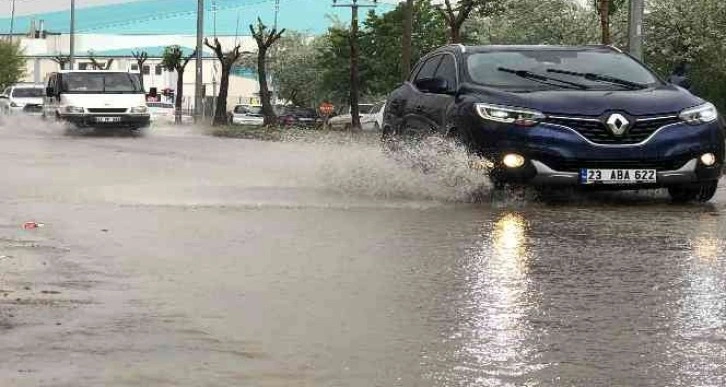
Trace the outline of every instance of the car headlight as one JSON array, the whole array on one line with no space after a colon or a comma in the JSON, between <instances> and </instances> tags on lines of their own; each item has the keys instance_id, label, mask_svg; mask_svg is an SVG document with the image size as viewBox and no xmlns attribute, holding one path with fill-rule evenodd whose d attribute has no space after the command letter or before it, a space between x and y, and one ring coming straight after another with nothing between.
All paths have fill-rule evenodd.
<instances>
[{"instance_id":1,"label":"car headlight","mask_svg":"<svg viewBox=\"0 0 726 387\"><path fill-rule=\"evenodd\" d=\"M84 113L84 109L83 107L75 106L65 106L65 108L63 109L65 113L70 114L82 114Z\"/></svg>"},{"instance_id":2,"label":"car headlight","mask_svg":"<svg viewBox=\"0 0 726 387\"><path fill-rule=\"evenodd\" d=\"M486 104L481 103L476 105L476 110L480 117L486 120L503 123L505 123L528 127L535 125L545 118L544 114L539 111L521 108Z\"/></svg>"},{"instance_id":3,"label":"car headlight","mask_svg":"<svg viewBox=\"0 0 726 387\"><path fill-rule=\"evenodd\" d=\"M130 109L130 113L133 114L147 114L148 112L149 111L147 106L139 106L137 107L133 107Z\"/></svg>"},{"instance_id":4,"label":"car headlight","mask_svg":"<svg viewBox=\"0 0 726 387\"><path fill-rule=\"evenodd\" d=\"M694 125L706 123L715 121L718 117L718 113L716 107L710 103L705 104L684 110L679 114L679 118L689 124Z\"/></svg>"}]
</instances>

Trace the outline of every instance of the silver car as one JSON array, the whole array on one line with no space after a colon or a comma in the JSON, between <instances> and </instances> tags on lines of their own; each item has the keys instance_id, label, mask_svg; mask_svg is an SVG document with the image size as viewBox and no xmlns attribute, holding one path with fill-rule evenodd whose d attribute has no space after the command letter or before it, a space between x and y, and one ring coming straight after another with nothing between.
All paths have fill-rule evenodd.
<instances>
[{"instance_id":1,"label":"silver car","mask_svg":"<svg viewBox=\"0 0 726 387\"><path fill-rule=\"evenodd\" d=\"M0 96L0 112L6 115L20 113L24 114L41 115L43 111L43 102L45 95L45 88L43 84L21 83L6 88Z\"/></svg>"}]
</instances>

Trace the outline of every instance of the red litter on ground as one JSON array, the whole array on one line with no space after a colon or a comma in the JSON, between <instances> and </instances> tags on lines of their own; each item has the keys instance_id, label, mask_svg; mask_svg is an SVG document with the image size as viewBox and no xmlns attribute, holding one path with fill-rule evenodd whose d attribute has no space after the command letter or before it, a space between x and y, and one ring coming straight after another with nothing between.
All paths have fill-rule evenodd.
<instances>
[{"instance_id":1,"label":"red litter on ground","mask_svg":"<svg viewBox=\"0 0 726 387\"><path fill-rule=\"evenodd\" d=\"M35 222L25 222L22 227L26 230L35 229L39 228L44 227L44 224Z\"/></svg>"}]
</instances>

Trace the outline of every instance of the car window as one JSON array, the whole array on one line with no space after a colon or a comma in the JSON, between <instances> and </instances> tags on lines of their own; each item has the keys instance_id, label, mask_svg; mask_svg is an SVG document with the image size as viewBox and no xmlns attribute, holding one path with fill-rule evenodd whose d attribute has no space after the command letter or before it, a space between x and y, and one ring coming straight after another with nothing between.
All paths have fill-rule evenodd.
<instances>
[{"instance_id":1,"label":"car window","mask_svg":"<svg viewBox=\"0 0 726 387\"><path fill-rule=\"evenodd\" d=\"M436 77L446 80L449 88L455 88L457 84L457 74L455 60L453 56L449 55L444 55L436 73Z\"/></svg>"},{"instance_id":2,"label":"car window","mask_svg":"<svg viewBox=\"0 0 726 387\"><path fill-rule=\"evenodd\" d=\"M467 57L467 72L473 82L487 86L518 89L539 89L553 87L499 69L503 68L514 70L522 70L563 80L583 84L592 89L611 90L622 89L619 86L595 81L580 77L551 72L553 71L565 71L581 73L590 73L622 79L631 82L649 85L658 83L657 78L646 68L628 56L612 51L582 50L521 50L517 51L508 51L473 53Z\"/></svg>"},{"instance_id":3,"label":"car window","mask_svg":"<svg viewBox=\"0 0 726 387\"><path fill-rule=\"evenodd\" d=\"M38 87L20 87L12 90L12 97L19 98L39 98L44 96L45 94L43 89Z\"/></svg>"},{"instance_id":4,"label":"car window","mask_svg":"<svg viewBox=\"0 0 726 387\"><path fill-rule=\"evenodd\" d=\"M234 113L240 114L244 114L248 112L248 111L247 107L239 105L234 108Z\"/></svg>"},{"instance_id":5,"label":"car window","mask_svg":"<svg viewBox=\"0 0 726 387\"><path fill-rule=\"evenodd\" d=\"M441 60L441 56L436 56L429 59L424 63L416 77L416 80L427 79L433 78Z\"/></svg>"}]
</instances>

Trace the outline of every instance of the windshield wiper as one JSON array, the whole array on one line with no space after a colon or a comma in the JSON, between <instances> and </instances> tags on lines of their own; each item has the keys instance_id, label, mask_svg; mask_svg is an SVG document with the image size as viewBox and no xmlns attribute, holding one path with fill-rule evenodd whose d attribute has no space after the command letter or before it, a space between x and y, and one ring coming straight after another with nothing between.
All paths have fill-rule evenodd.
<instances>
[{"instance_id":1,"label":"windshield wiper","mask_svg":"<svg viewBox=\"0 0 726 387\"><path fill-rule=\"evenodd\" d=\"M527 79L550 85L574 89L585 90L589 88L585 85L573 82L563 80L539 74L526 70L519 70L508 68L503 67L499 67L498 71L509 73Z\"/></svg>"},{"instance_id":2,"label":"windshield wiper","mask_svg":"<svg viewBox=\"0 0 726 387\"><path fill-rule=\"evenodd\" d=\"M626 87L632 89L645 89L649 87L648 85L640 83L630 81L612 76L593 73L585 73L566 70L554 69L547 69L547 73L553 73L581 77L591 81L603 82L608 83L614 84Z\"/></svg>"}]
</instances>

